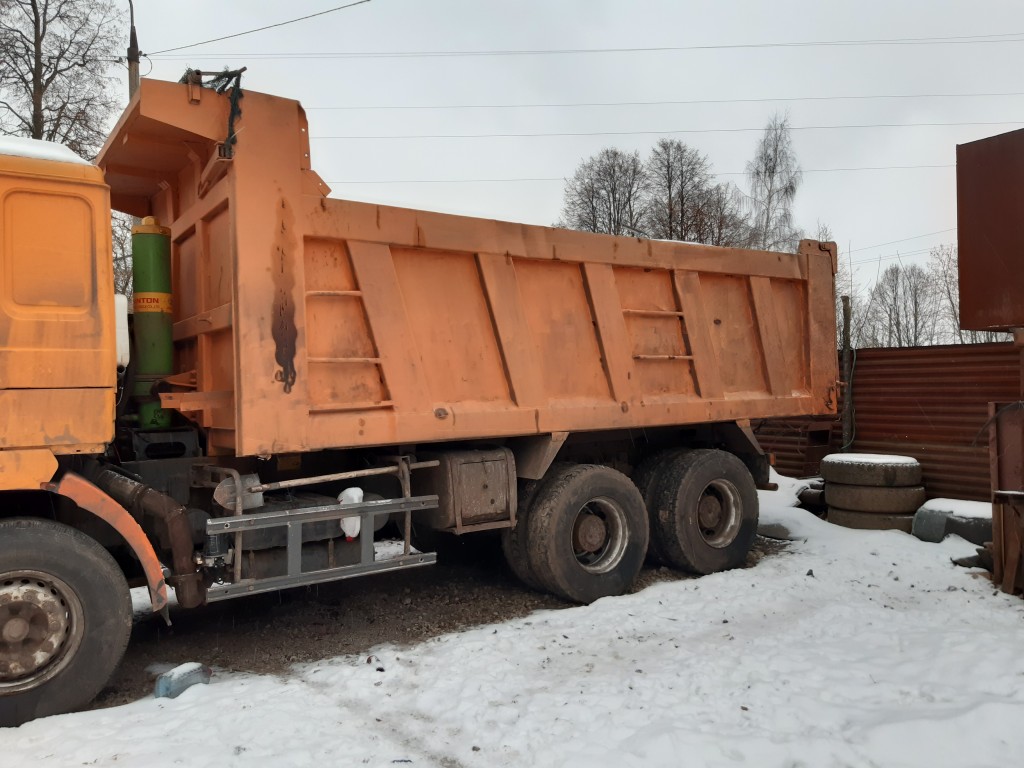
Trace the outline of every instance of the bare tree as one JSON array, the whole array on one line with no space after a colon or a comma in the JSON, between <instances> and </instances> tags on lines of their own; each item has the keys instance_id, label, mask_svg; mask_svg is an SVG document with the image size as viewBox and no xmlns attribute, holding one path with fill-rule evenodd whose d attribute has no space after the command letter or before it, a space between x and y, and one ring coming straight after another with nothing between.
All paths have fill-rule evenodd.
<instances>
[{"instance_id":1,"label":"bare tree","mask_svg":"<svg viewBox=\"0 0 1024 768\"><path fill-rule=\"evenodd\" d=\"M711 166L706 156L678 140L661 138L653 148L646 164L646 170L649 181L649 232L652 237L669 240L702 241L700 229L703 216L702 206L706 203L712 180Z\"/></svg>"},{"instance_id":2,"label":"bare tree","mask_svg":"<svg viewBox=\"0 0 1024 768\"><path fill-rule=\"evenodd\" d=\"M131 298L133 294L133 264L131 254L131 240L132 218L124 214L114 212L112 216L112 236L114 285L115 293L121 293Z\"/></svg>"},{"instance_id":3,"label":"bare tree","mask_svg":"<svg viewBox=\"0 0 1024 768\"><path fill-rule=\"evenodd\" d=\"M902 266L897 264L887 268L871 289L865 311L865 321L861 329L859 346L902 347L923 346L939 343L941 336L938 306L938 294L930 272L917 265Z\"/></svg>"},{"instance_id":4,"label":"bare tree","mask_svg":"<svg viewBox=\"0 0 1024 768\"><path fill-rule=\"evenodd\" d=\"M581 163L565 188L562 218L558 225L572 229L609 234L634 236L646 234L647 204L647 176L638 152L627 153L615 148L607 148Z\"/></svg>"},{"instance_id":5,"label":"bare tree","mask_svg":"<svg viewBox=\"0 0 1024 768\"><path fill-rule=\"evenodd\" d=\"M844 321L842 303L842 297L847 295L851 304L851 339L855 338L855 334L852 328L852 323L856 306L854 286L850 268L840 255L837 261L837 271L834 277L834 300L837 335L837 345L841 347L842 342L841 335ZM830 226L819 219L816 223L816 231L815 238L820 242L834 242L833 233Z\"/></svg>"},{"instance_id":6,"label":"bare tree","mask_svg":"<svg viewBox=\"0 0 1024 768\"><path fill-rule=\"evenodd\" d=\"M938 308L943 328L945 339L954 343L978 343L1010 340L1010 336L1004 333L985 331L964 330L960 328L958 253L958 246L946 244L932 249L929 258L929 268L938 296Z\"/></svg>"},{"instance_id":7,"label":"bare tree","mask_svg":"<svg viewBox=\"0 0 1024 768\"><path fill-rule=\"evenodd\" d=\"M0 0L0 132L63 143L84 157L93 157L105 138L108 120L118 106L107 71L120 53L121 41L116 30L121 17L113 3L106 0Z\"/></svg>"},{"instance_id":8,"label":"bare tree","mask_svg":"<svg viewBox=\"0 0 1024 768\"><path fill-rule=\"evenodd\" d=\"M743 195L733 183L720 183L705 189L699 204L695 241L711 245L729 247L748 247L751 241L751 229L744 211Z\"/></svg>"},{"instance_id":9,"label":"bare tree","mask_svg":"<svg viewBox=\"0 0 1024 768\"><path fill-rule=\"evenodd\" d=\"M794 251L802 233L793 225L792 206L802 179L802 172L792 146L789 117L776 114L771 118L758 144L754 158L747 164L746 172L750 186L749 201L753 231L753 245L763 250Z\"/></svg>"},{"instance_id":10,"label":"bare tree","mask_svg":"<svg viewBox=\"0 0 1024 768\"><path fill-rule=\"evenodd\" d=\"M827 223L823 222L819 219L816 223L816 230L815 239L821 242L830 242L834 241L832 229Z\"/></svg>"}]
</instances>

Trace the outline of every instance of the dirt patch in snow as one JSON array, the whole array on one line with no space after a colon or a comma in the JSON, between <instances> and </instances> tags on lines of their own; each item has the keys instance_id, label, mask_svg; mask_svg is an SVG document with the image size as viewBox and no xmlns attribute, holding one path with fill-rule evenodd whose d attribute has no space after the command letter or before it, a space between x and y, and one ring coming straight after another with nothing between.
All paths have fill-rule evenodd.
<instances>
[{"instance_id":1,"label":"dirt patch in snow","mask_svg":"<svg viewBox=\"0 0 1024 768\"><path fill-rule=\"evenodd\" d=\"M126 657L109 685L95 700L92 709L116 706L151 695L156 675L178 664L197 661L220 670L281 675L292 665L353 653L366 653L380 643L407 645L451 632L524 616L536 610L571 607L560 599L533 591L520 584L506 567L497 546L483 541L480 546L434 566L232 600L188 611L171 609L172 626L168 628L160 617L147 616L136 620ZM695 577L665 568L644 568L634 590L638 591L657 582ZM786 543L758 537L747 561L747 568L785 548Z\"/></svg>"}]
</instances>

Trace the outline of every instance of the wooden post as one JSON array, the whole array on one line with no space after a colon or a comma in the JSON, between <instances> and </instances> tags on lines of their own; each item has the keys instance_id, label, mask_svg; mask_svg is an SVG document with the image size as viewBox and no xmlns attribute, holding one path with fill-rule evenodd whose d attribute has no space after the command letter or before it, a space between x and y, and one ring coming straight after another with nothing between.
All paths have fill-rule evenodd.
<instances>
[{"instance_id":1,"label":"wooden post","mask_svg":"<svg viewBox=\"0 0 1024 768\"><path fill-rule=\"evenodd\" d=\"M852 360L851 337L851 304L849 295L841 296L843 318L842 341L842 373L843 385L842 408L842 452L851 450L854 437L854 423L852 403Z\"/></svg>"}]
</instances>

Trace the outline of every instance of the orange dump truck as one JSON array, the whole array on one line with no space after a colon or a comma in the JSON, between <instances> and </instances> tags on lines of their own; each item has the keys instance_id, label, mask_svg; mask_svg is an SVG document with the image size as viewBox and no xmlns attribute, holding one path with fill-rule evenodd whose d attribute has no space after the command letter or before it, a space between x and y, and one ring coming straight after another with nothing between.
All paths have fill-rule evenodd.
<instances>
[{"instance_id":1,"label":"orange dump truck","mask_svg":"<svg viewBox=\"0 0 1024 768\"><path fill-rule=\"evenodd\" d=\"M587 602L630 589L645 558L700 574L742 565L756 531L758 486L768 485L768 462L749 428L749 420L835 412L834 245L804 240L796 254L770 253L583 233L337 200L311 168L307 122L298 102L258 93L210 89L194 75L181 84L144 80L93 166L44 142L4 141L0 156L0 725L85 706L109 678L126 647L131 621L129 585L148 587L154 611L166 611L171 586L182 609L243 595L430 564L445 541L483 531L499 532L507 564L524 583L572 601ZM131 362L119 354L119 316L112 283L110 208L144 218L135 235L135 309Z\"/></svg>"}]
</instances>

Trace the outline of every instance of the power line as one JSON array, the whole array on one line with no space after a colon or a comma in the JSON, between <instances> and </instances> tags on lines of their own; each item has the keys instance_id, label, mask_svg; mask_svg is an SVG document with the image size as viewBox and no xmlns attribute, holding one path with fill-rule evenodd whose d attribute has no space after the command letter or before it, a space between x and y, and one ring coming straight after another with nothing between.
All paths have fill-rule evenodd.
<instances>
[{"instance_id":1,"label":"power line","mask_svg":"<svg viewBox=\"0 0 1024 768\"><path fill-rule=\"evenodd\" d=\"M172 52L230 39L295 23L367 3L372 0L358 0L351 3L293 19L233 34L175 47L147 54L152 57Z\"/></svg>"},{"instance_id":2,"label":"power line","mask_svg":"<svg viewBox=\"0 0 1024 768\"><path fill-rule=\"evenodd\" d=\"M750 103L816 101L894 99L959 98L1004 97L1024 96L1024 92L1003 92L999 93L855 95L787 97L768 98L712 99L648 101L504 104L402 105L354 106L317 106L305 107L306 111L317 110L344 111L401 110L448 110L471 109L524 109L547 108L614 107Z\"/></svg>"},{"instance_id":3,"label":"power line","mask_svg":"<svg viewBox=\"0 0 1024 768\"><path fill-rule=\"evenodd\" d=\"M764 126L758 127L690 129L667 130L570 132L521 133L451 134L362 135L327 135L310 137L319 140L337 139L354 140L440 139L515 138L612 136L652 135L763 132ZM1023 121L978 121L972 122L889 123L803 126L790 126L790 130L815 130L940 127L1024 125Z\"/></svg>"},{"instance_id":4,"label":"power line","mask_svg":"<svg viewBox=\"0 0 1024 768\"><path fill-rule=\"evenodd\" d=\"M922 164L920 165L886 166L854 167L840 168L810 169L801 169L801 173L855 172L864 171L898 170L954 168L956 164ZM729 172L731 173L719 175L745 175L745 172Z\"/></svg>"},{"instance_id":5,"label":"power line","mask_svg":"<svg viewBox=\"0 0 1024 768\"><path fill-rule=\"evenodd\" d=\"M918 256L930 253L936 246L930 246L930 247L882 256L870 258L854 260L850 262L852 265L865 264L871 264L884 261L897 260L914 256Z\"/></svg>"},{"instance_id":6,"label":"power line","mask_svg":"<svg viewBox=\"0 0 1024 768\"><path fill-rule=\"evenodd\" d=\"M289 53L256 53L206 54L221 57L226 55L256 59L267 58L294 59L432 58L607 54L754 49L821 47L835 47L1013 43L1024 42L1024 32L982 35L905 38L881 38L875 39L775 42L673 46L594 48L422 51L307 52ZM161 54L237 36L233 35L157 52ZM337 8L313 16L331 12Z\"/></svg>"},{"instance_id":7,"label":"power line","mask_svg":"<svg viewBox=\"0 0 1024 768\"><path fill-rule=\"evenodd\" d=\"M342 180L326 181L327 184L373 185L408 184L436 184L493 183L542 182L565 182L565 177L535 177L533 178L475 178L453 179L418 179L360 180Z\"/></svg>"},{"instance_id":8,"label":"power line","mask_svg":"<svg viewBox=\"0 0 1024 768\"><path fill-rule=\"evenodd\" d=\"M434 179L342 180L327 181L328 184L367 185L415 184L455 184L478 183L508 183L531 182L541 183L556 182L564 182L567 177L518 177L516 178L473 178L451 179ZM802 169L802 173L825 173L922 169L953 168L954 164L932 165L876 166L869 167L823 168ZM715 176L743 176L746 172L715 172Z\"/></svg>"},{"instance_id":9,"label":"power line","mask_svg":"<svg viewBox=\"0 0 1024 768\"><path fill-rule=\"evenodd\" d=\"M956 227L947 229L918 235L901 239L850 250L845 252L847 254L855 253L860 251L873 249L899 243L954 231L956 231Z\"/></svg>"}]
</instances>

